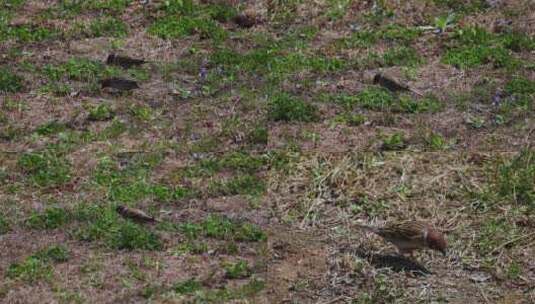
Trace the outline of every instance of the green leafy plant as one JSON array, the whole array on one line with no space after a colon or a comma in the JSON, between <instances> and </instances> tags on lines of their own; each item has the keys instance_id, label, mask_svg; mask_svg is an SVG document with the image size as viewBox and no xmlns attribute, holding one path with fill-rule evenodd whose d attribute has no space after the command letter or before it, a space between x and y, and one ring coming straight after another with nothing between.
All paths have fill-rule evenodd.
<instances>
[{"instance_id":1,"label":"green leafy plant","mask_svg":"<svg viewBox=\"0 0 535 304\"><path fill-rule=\"evenodd\" d=\"M14 73L6 68L0 68L0 92L3 93L7 93L20 92L23 88L23 78Z\"/></svg>"},{"instance_id":2,"label":"green leafy plant","mask_svg":"<svg viewBox=\"0 0 535 304\"><path fill-rule=\"evenodd\" d=\"M403 133L395 133L383 139L382 149L385 150L400 150L405 148L406 144L405 139Z\"/></svg>"},{"instance_id":3,"label":"green leafy plant","mask_svg":"<svg viewBox=\"0 0 535 304\"><path fill-rule=\"evenodd\" d=\"M34 229L54 229L63 226L71 220L71 217L68 211L63 208L57 207L47 208L41 212L33 212L30 216L27 221L28 226Z\"/></svg>"},{"instance_id":4,"label":"green leafy plant","mask_svg":"<svg viewBox=\"0 0 535 304\"><path fill-rule=\"evenodd\" d=\"M442 16L437 17L436 16L434 20L435 26L439 31L441 33L445 33L449 29L454 27L454 23L456 19L456 14L454 13L450 13L450 14Z\"/></svg>"},{"instance_id":5,"label":"green leafy plant","mask_svg":"<svg viewBox=\"0 0 535 304\"><path fill-rule=\"evenodd\" d=\"M311 122L317 120L319 117L318 111L316 107L302 100L288 94L284 93L272 97L269 103L269 119L276 121L286 121L290 122L292 121Z\"/></svg>"},{"instance_id":6,"label":"green leafy plant","mask_svg":"<svg viewBox=\"0 0 535 304\"><path fill-rule=\"evenodd\" d=\"M46 151L44 152L28 152L21 155L18 161L19 166L25 173L29 174L31 180L36 184L43 187L50 186L60 185L68 182L71 178L70 171L71 173L70 164L64 157L53 151Z\"/></svg>"},{"instance_id":7,"label":"green leafy plant","mask_svg":"<svg viewBox=\"0 0 535 304\"><path fill-rule=\"evenodd\" d=\"M251 269L246 261L243 260L236 263L233 263L225 265L225 274L227 278L232 279L237 279L249 277L251 273Z\"/></svg>"}]
</instances>

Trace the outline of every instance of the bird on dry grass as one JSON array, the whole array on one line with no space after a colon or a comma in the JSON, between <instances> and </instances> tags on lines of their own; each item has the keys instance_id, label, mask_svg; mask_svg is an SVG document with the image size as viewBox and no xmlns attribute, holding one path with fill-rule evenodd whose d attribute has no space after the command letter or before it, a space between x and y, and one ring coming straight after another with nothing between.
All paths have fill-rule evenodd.
<instances>
[{"instance_id":1,"label":"bird on dry grass","mask_svg":"<svg viewBox=\"0 0 535 304\"><path fill-rule=\"evenodd\" d=\"M250 28L256 25L257 21L256 17L254 13L249 11L248 11L238 14L232 18L232 21L237 25L242 28Z\"/></svg>"},{"instance_id":2,"label":"bird on dry grass","mask_svg":"<svg viewBox=\"0 0 535 304\"><path fill-rule=\"evenodd\" d=\"M373 81L375 85L376 84L386 88L387 89L393 92L403 91L407 91L412 92L420 96L424 95L420 92L410 87L406 84L397 79L392 76L380 73L377 73L374 77Z\"/></svg>"},{"instance_id":3,"label":"bird on dry grass","mask_svg":"<svg viewBox=\"0 0 535 304\"><path fill-rule=\"evenodd\" d=\"M116 208L116 212L118 213L125 218L131 219L136 222L141 223L151 223L160 222L157 219L147 214L143 211L139 209L133 208L128 207L123 205L118 205Z\"/></svg>"},{"instance_id":4,"label":"bird on dry grass","mask_svg":"<svg viewBox=\"0 0 535 304\"><path fill-rule=\"evenodd\" d=\"M427 223L416 221L405 221L403 222L394 222L388 223L383 227L375 227L358 224L356 226L365 230L370 231L382 237L387 241L393 243L401 254L408 254L412 255L413 250L426 248L438 251L445 255L446 255L447 242L446 241L443 234Z\"/></svg>"},{"instance_id":5,"label":"bird on dry grass","mask_svg":"<svg viewBox=\"0 0 535 304\"><path fill-rule=\"evenodd\" d=\"M143 64L147 62L146 61L142 59L137 59L124 56L117 55L113 53L112 53L107 57L106 64L111 65L121 66L123 68L127 69L134 66L138 66Z\"/></svg>"},{"instance_id":6,"label":"bird on dry grass","mask_svg":"<svg viewBox=\"0 0 535 304\"><path fill-rule=\"evenodd\" d=\"M109 88L114 89L118 91L128 91L139 88L139 86L136 81L113 77L115 78L109 78L101 80L100 83L102 88Z\"/></svg>"}]
</instances>

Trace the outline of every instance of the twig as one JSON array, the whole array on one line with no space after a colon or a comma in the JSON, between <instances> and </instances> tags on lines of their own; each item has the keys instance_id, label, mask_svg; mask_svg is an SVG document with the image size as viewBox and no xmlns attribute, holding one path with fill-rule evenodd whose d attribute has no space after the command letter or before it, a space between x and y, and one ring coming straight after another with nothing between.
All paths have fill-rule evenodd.
<instances>
[{"instance_id":1,"label":"twig","mask_svg":"<svg viewBox=\"0 0 535 304\"><path fill-rule=\"evenodd\" d=\"M516 242L525 238L527 238L533 235L535 235L535 232L531 233L524 235L518 237L508 241L493 249L490 253L491 254L492 254L506 246Z\"/></svg>"},{"instance_id":2,"label":"twig","mask_svg":"<svg viewBox=\"0 0 535 304\"><path fill-rule=\"evenodd\" d=\"M491 304L490 300L488 298L481 287L480 284L478 284L476 283L477 286L479 291L486 303Z\"/></svg>"}]
</instances>

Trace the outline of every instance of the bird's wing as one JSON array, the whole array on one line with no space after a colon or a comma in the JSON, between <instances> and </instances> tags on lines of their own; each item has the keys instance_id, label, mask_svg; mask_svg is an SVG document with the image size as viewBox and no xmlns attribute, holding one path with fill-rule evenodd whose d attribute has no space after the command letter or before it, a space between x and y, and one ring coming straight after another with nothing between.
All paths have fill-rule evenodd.
<instances>
[{"instance_id":1,"label":"bird's wing","mask_svg":"<svg viewBox=\"0 0 535 304\"><path fill-rule=\"evenodd\" d=\"M423 238L423 233L427 228L425 224L419 222L411 221L406 222L394 223L388 225L381 229L381 235L386 238L394 238L403 239L408 241L416 239L420 239Z\"/></svg>"}]
</instances>

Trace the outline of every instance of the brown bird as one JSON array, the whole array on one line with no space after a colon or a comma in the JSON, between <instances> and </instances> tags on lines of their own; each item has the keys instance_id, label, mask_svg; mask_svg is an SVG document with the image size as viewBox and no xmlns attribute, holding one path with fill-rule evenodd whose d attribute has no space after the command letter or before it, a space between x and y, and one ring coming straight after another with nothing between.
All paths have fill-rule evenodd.
<instances>
[{"instance_id":1,"label":"brown bird","mask_svg":"<svg viewBox=\"0 0 535 304\"><path fill-rule=\"evenodd\" d=\"M123 68L127 69L133 66L137 66L146 63L146 61L142 59L136 59L124 56L117 55L113 53L112 53L107 57L106 64L111 65L121 66Z\"/></svg>"},{"instance_id":2,"label":"brown bird","mask_svg":"<svg viewBox=\"0 0 535 304\"><path fill-rule=\"evenodd\" d=\"M409 91L421 96L423 96L424 95L420 92L416 90L411 88L407 85L392 77L381 73L377 73L374 77L373 81L374 83L386 88L391 91L393 92L402 91Z\"/></svg>"},{"instance_id":3,"label":"brown bird","mask_svg":"<svg viewBox=\"0 0 535 304\"><path fill-rule=\"evenodd\" d=\"M250 15L250 14L243 13L237 15L232 18L232 21L240 27L245 28L250 28L254 26L257 22L256 18L255 17Z\"/></svg>"},{"instance_id":4,"label":"brown bird","mask_svg":"<svg viewBox=\"0 0 535 304\"><path fill-rule=\"evenodd\" d=\"M118 205L116 208L116 212L118 213L125 218L131 219L136 222L143 223L150 223L159 222L159 220L147 214L143 211L139 209L133 208L128 207L123 205Z\"/></svg>"},{"instance_id":5,"label":"brown bird","mask_svg":"<svg viewBox=\"0 0 535 304\"><path fill-rule=\"evenodd\" d=\"M129 80L120 78L114 78L109 78L101 80L100 83L102 88L112 88L121 91L127 91L139 88L139 87L136 81Z\"/></svg>"},{"instance_id":6,"label":"brown bird","mask_svg":"<svg viewBox=\"0 0 535 304\"><path fill-rule=\"evenodd\" d=\"M394 222L386 224L384 227L375 227L358 224L356 226L374 233L382 237L387 241L393 243L398 249L401 254L408 254L412 255L413 250L428 248L433 250L440 251L444 256L446 253L447 243L442 233L426 223L415 221L405 221L403 222Z\"/></svg>"}]
</instances>

